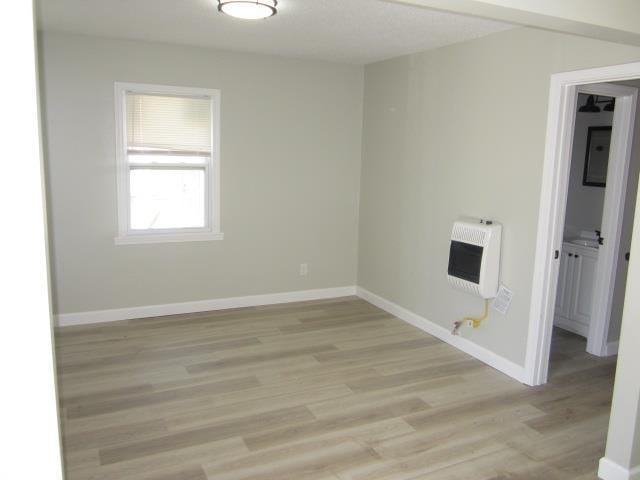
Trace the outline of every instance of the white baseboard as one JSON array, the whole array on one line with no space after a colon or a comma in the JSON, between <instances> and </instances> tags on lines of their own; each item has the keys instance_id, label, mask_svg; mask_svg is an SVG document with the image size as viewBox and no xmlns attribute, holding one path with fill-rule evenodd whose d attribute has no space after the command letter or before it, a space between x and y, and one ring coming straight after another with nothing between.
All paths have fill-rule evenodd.
<instances>
[{"instance_id":1,"label":"white baseboard","mask_svg":"<svg viewBox=\"0 0 640 480\"><path fill-rule=\"evenodd\" d=\"M589 326L570 320L558 315L554 315L554 326L556 326L567 331L574 333L583 337L587 338L589 334Z\"/></svg>"},{"instance_id":2,"label":"white baseboard","mask_svg":"<svg viewBox=\"0 0 640 480\"><path fill-rule=\"evenodd\" d=\"M625 468L605 457L602 457L599 463L598 477L603 480L640 480L640 465L630 470Z\"/></svg>"},{"instance_id":3,"label":"white baseboard","mask_svg":"<svg viewBox=\"0 0 640 480\"><path fill-rule=\"evenodd\" d=\"M170 315L210 311L235 308L324 299L356 295L401 319L455 347L494 368L519 381L524 382L524 368L462 337L452 335L449 330L422 317L390 301L363 288L354 286L298 291L239 297L235 297L166 304L62 314L55 315L56 325L62 327Z\"/></svg>"},{"instance_id":4,"label":"white baseboard","mask_svg":"<svg viewBox=\"0 0 640 480\"><path fill-rule=\"evenodd\" d=\"M56 325L61 327L68 326L89 324L159 316L180 314L265 305L293 302L325 299L356 295L356 286L341 287L287 292L239 297L234 297L158 305L143 306L62 314L55 315Z\"/></svg>"},{"instance_id":5,"label":"white baseboard","mask_svg":"<svg viewBox=\"0 0 640 480\"><path fill-rule=\"evenodd\" d=\"M476 344L469 340L459 336L452 335L451 331L388 300L361 287L357 287L357 295L363 299L416 327L428 333L470 355L505 374L523 383L525 378L525 372L524 367L502 357Z\"/></svg>"},{"instance_id":6,"label":"white baseboard","mask_svg":"<svg viewBox=\"0 0 640 480\"><path fill-rule=\"evenodd\" d=\"M610 356L617 355L618 353L619 341L611 341L613 342L608 342L605 351L604 355L606 356Z\"/></svg>"}]
</instances>

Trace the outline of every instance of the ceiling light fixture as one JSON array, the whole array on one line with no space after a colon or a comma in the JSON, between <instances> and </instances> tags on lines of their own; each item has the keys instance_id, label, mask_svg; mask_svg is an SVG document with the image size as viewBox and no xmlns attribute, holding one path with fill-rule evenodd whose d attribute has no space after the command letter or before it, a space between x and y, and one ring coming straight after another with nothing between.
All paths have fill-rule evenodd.
<instances>
[{"instance_id":1,"label":"ceiling light fixture","mask_svg":"<svg viewBox=\"0 0 640 480\"><path fill-rule=\"evenodd\" d=\"M600 97L596 95L589 95L586 102L583 106L579 107L578 112L583 113L598 113L602 110L597 104L606 104L603 109L604 111L609 112L613 112L615 109L615 97Z\"/></svg>"},{"instance_id":2,"label":"ceiling light fixture","mask_svg":"<svg viewBox=\"0 0 640 480\"><path fill-rule=\"evenodd\" d=\"M596 104L596 97L593 95L589 95L585 104L585 105L581 106L578 111L582 113L597 113L601 111L600 106L599 108Z\"/></svg>"},{"instance_id":3,"label":"ceiling light fixture","mask_svg":"<svg viewBox=\"0 0 640 480\"><path fill-rule=\"evenodd\" d=\"M269 18L277 13L277 0L218 0L218 10L230 16L238 18L251 20Z\"/></svg>"}]
</instances>

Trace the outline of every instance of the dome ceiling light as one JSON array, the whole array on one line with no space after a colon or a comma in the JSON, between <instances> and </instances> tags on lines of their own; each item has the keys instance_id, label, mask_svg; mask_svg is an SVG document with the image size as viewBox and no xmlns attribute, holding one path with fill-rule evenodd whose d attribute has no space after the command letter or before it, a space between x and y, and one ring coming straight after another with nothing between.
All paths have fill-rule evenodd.
<instances>
[{"instance_id":1,"label":"dome ceiling light","mask_svg":"<svg viewBox=\"0 0 640 480\"><path fill-rule=\"evenodd\" d=\"M277 12L277 0L218 0L218 10L228 15L236 18L252 20L268 18L276 14Z\"/></svg>"}]
</instances>

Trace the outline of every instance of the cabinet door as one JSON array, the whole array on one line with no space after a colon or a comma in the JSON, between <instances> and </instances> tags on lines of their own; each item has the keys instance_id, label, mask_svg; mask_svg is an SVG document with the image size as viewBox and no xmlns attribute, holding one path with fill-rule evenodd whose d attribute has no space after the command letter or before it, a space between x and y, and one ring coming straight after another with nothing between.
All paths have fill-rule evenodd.
<instances>
[{"instance_id":1,"label":"cabinet door","mask_svg":"<svg viewBox=\"0 0 640 480\"><path fill-rule=\"evenodd\" d=\"M563 317L569 317L570 313L571 298L573 289L572 284L572 276L570 271L573 266L572 258L569 258L569 252L563 250L560 257L560 261L558 281L555 310L556 314Z\"/></svg>"},{"instance_id":2,"label":"cabinet door","mask_svg":"<svg viewBox=\"0 0 640 480\"><path fill-rule=\"evenodd\" d=\"M593 287L597 258L592 257L578 252L573 258L574 293L569 317L573 320L579 323L588 330L592 313L592 307Z\"/></svg>"}]
</instances>

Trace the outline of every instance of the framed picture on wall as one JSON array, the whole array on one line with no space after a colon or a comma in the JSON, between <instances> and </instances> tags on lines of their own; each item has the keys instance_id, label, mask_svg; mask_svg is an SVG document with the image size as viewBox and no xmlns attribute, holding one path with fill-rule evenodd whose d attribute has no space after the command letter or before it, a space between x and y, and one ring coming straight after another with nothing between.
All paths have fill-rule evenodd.
<instances>
[{"instance_id":1,"label":"framed picture on wall","mask_svg":"<svg viewBox=\"0 0 640 480\"><path fill-rule=\"evenodd\" d=\"M585 162L583 178L583 185L590 186L605 187L611 139L612 126L594 126L588 128Z\"/></svg>"}]
</instances>

